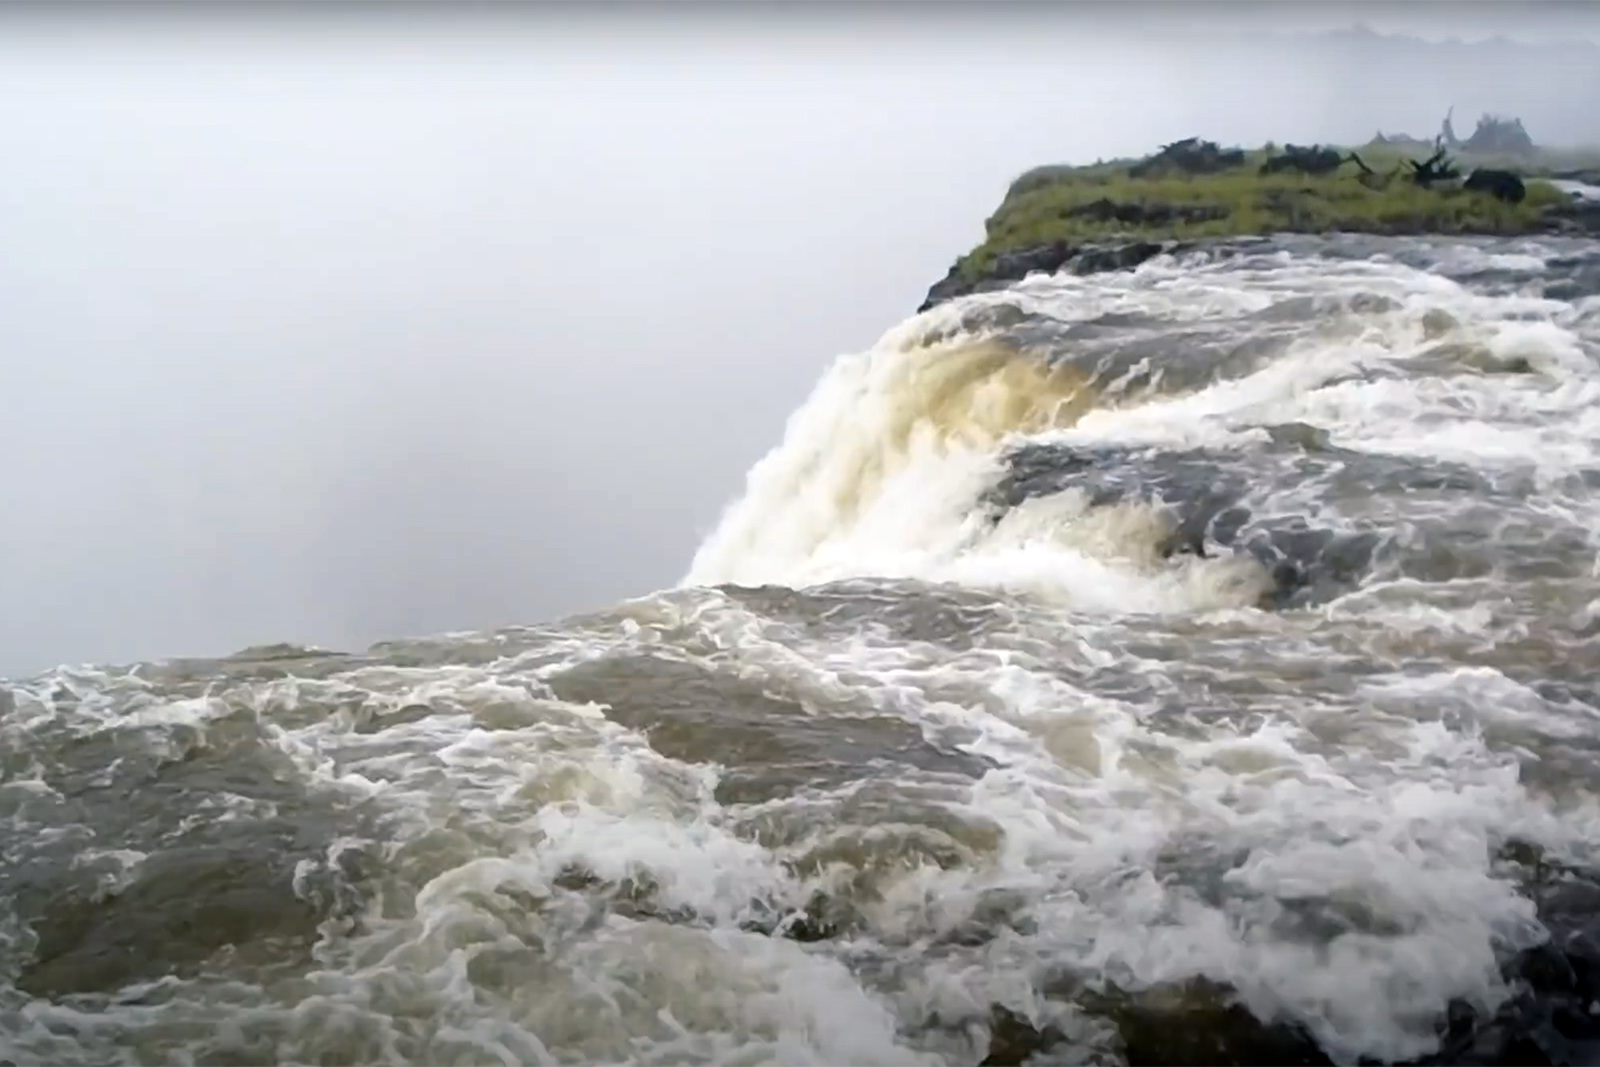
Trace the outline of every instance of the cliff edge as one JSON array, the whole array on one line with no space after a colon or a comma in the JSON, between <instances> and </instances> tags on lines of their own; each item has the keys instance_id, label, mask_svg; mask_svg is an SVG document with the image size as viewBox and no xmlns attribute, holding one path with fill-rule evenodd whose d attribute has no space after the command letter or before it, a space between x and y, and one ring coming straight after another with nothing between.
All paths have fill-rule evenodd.
<instances>
[{"instance_id":1,"label":"cliff edge","mask_svg":"<svg viewBox=\"0 0 1600 1067\"><path fill-rule=\"evenodd\" d=\"M985 225L985 240L960 258L929 291L919 311L963 294L1001 287L1036 272L1093 272L1131 268L1157 255L1218 241L1286 233L1362 233L1394 236L1554 234L1600 238L1600 200L1579 196L1552 183L1558 178L1600 177L1600 152L1533 150L1511 159L1451 149L1438 141L1428 153L1415 151L1415 140L1379 137L1356 151L1330 146L1268 145L1256 150L1225 149L1196 137L1173 143L1144 158L1080 166L1053 165L1036 168L1017 178Z\"/></svg>"}]
</instances>

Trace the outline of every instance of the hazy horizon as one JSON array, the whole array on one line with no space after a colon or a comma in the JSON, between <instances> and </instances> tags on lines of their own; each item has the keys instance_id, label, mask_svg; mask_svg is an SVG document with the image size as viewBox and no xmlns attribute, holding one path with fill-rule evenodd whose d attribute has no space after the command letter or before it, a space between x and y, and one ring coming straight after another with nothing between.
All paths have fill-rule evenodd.
<instances>
[{"instance_id":1,"label":"hazy horizon","mask_svg":"<svg viewBox=\"0 0 1600 1067\"><path fill-rule=\"evenodd\" d=\"M1376 130L1432 133L1449 105L1463 129L1482 111L1519 113L1540 143L1600 143L1595 9L1571 5L1416 5L1299 5L1273 23L1262 6L1180 8L1124 5L1023 9L847 7L832 12L515 8L451 15L436 7L311 15L306 9L0 8L0 142L9 168L0 199L7 249L0 259L5 523L0 533L0 676L69 663L212 655L279 640L354 650L384 638L545 620L672 584L829 361L873 344L974 241L1009 180L1034 164L1133 155L1193 133L1232 143L1364 139ZM1510 34L1563 44L1528 69L1352 69L1318 45L1264 46L1251 34L1324 31L1360 23L1384 33Z\"/></svg>"}]
</instances>

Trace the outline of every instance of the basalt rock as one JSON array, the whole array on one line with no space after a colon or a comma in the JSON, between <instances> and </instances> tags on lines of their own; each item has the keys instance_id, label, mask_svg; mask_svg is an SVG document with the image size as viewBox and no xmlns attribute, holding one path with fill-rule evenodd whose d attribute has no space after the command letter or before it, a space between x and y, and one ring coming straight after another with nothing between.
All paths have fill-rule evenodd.
<instances>
[{"instance_id":1,"label":"basalt rock","mask_svg":"<svg viewBox=\"0 0 1600 1067\"><path fill-rule=\"evenodd\" d=\"M1512 841L1499 852L1501 873L1516 880L1535 904L1538 918L1551 935L1546 942L1506 958L1500 969L1513 995L1492 1014L1482 1014L1463 1001L1451 1002L1436 1023L1439 1045L1433 1053L1390 1067L1496 1067L1600 1064L1600 873L1575 869L1549 860L1536 846ZM1301 1026L1262 1022L1236 1002L1229 987L1201 980L1163 991L1076 997L1085 1009L1113 1020L1122 1036L1129 1064L1327 1064L1330 1059ZM1003 1048L1011 1055L1029 1044L1030 1028L1011 1025ZM1034 1050L1049 1049L1049 1035L1031 1030ZM1361 1059L1362 1067L1375 1067L1380 1061Z\"/></svg>"},{"instance_id":2,"label":"basalt rock","mask_svg":"<svg viewBox=\"0 0 1600 1067\"><path fill-rule=\"evenodd\" d=\"M1036 1054L1048 1051L1066 1040L1065 1036L1058 1028L1048 1025L1042 1028L1036 1026L1024 1017L997 1003L991 1007L989 1050L979 1067L1017 1067L1030 1061Z\"/></svg>"},{"instance_id":3,"label":"basalt rock","mask_svg":"<svg viewBox=\"0 0 1600 1067\"><path fill-rule=\"evenodd\" d=\"M1235 1000L1229 987L1201 979L1190 982L1178 990L1149 991L1141 995L1110 998L1099 1010L1116 1022L1129 1067L1198 1067L1202 1065L1264 1064L1322 1067L1331 1063L1304 1027L1283 1023L1265 1024Z\"/></svg>"},{"instance_id":4,"label":"basalt rock","mask_svg":"<svg viewBox=\"0 0 1600 1067\"><path fill-rule=\"evenodd\" d=\"M1502 975L1515 992L1493 1015L1483 1017L1466 1004L1453 1004L1444 1025L1440 1051L1419 1061L1420 1065L1585 1064L1600 1062L1600 876L1548 860L1537 846L1515 841L1502 848L1499 858L1506 874L1523 883L1523 892L1534 901L1538 917L1550 934L1547 942L1516 954L1502 965Z\"/></svg>"},{"instance_id":5,"label":"basalt rock","mask_svg":"<svg viewBox=\"0 0 1600 1067\"><path fill-rule=\"evenodd\" d=\"M1550 231L1566 236L1590 238L1600 236L1600 200L1594 200L1574 198L1569 202L1546 209L1545 215Z\"/></svg>"},{"instance_id":6,"label":"basalt rock","mask_svg":"<svg viewBox=\"0 0 1600 1067\"><path fill-rule=\"evenodd\" d=\"M975 271L966 270L960 262L952 266L946 277L931 287L918 312L923 312L941 303L961 296L1003 288L1034 273L1052 274L1065 271L1081 275L1131 269L1160 254L1180 251L1189 246L1176 242L1131 241L1122 243L1079 245L1057 242L999 254L985 267Z\"/></svg>"},{"instance_id":7,"label":"basalt rock","mask_svg":"<svg viewBox=\"0 0 1600 1067\"><path fill-rule=\"evenodd\" d=\"M1257 516L1245 502L1251 486L1244 477L1202 450L1151 455L1139 449L1116 448L1082 449L1053 445L1026 445L1007 455L1008 470L984 500L995 520L1028 499L1073 490L1083 493L1087 507L1098 508L1129 502L1159 503L1171 522L1167 537L1156 549L1166 557L1243 553L1255 558L1266 570L1274 583L1262 607L1283 608L1324 600L1354 586L1368 572L1380 540L1371 531L1339 531L1312 526L1299 516ZM1317 443L1286 441L1284 447L1317 449Z\"/></svg>"},{"instance_id":8,"label":"basalt rock","mask_svg":"<svg viewBox=\"0 0 1600 1067\"><path fill-rule=\"evenodd\" d=\"M1191 240L1136 240L1076 245L1066 242L1042 244L1000 253L976 269L959 260L940 281L931 286L917 313L962 296L1004 289L1032 274L1068 272L1081 275L1131 269L1159 255L1201 251L1223 256L1268 239L1267 235ZM1600 238L1600 200L1575 198L1544 208L1538 218L1520 226L1513 232L1585 238ZM1123 205L1108 200L1092 202L1072 211L1103 213L1108 220L1134 214L1130 207L1143 212L1144 224L1156 228L1178 221L1201 221L1221 217L1217 208L1197 204L1179 207ZM1410 179L1435 190L1460 187L1480 190L1515 203L1515 188L1523 182L1512 173L1508 178L1480 177L1477 185L1459 182L1454 170L1444 171L1438 161L1410 162ZM1394 237L1435 236L1444 233L1473 233L1472 229L1426 224L1407 218L1377 218L1364 225L1349 227L1349 231ZM1323 233L1308 225L1288 232Z\"/></svg>"}]
</instances>

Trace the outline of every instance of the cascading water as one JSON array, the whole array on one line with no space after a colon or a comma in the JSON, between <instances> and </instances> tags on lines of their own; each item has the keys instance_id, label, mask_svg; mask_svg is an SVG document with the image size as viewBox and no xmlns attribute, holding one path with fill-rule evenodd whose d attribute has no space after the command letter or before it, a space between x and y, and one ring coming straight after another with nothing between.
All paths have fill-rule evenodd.
<instances>
[{"instance_id":1,"label":"cascading water","mask_svg":"<svg viewBox=\"0 0 1600 1067\"><path fill-rule=\"evenodd\" d=\"M1583 940L1600 932L1600 304L1593 242L1351 239L1293 239L1101 276L1043 278L937 307L829 369L675 588L551 625L383 644L356 656L277 647L222 660L58 670L0 688L0 1057L19 1063L707 1063L1296 1062L1386 1060L1593 1062Z\"/></svg>"}]
</instances>

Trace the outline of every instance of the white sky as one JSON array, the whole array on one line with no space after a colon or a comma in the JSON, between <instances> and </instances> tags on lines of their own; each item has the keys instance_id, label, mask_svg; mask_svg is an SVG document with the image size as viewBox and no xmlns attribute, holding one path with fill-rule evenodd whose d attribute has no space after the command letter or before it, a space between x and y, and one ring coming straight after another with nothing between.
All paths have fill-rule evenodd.
<instances>
[{"instance_id":1,"label":"white sky","mask_svg":"<svg viewBox=\"0 0 1600 1067\"><path fill-rule=\"evenodd\" d=\"M699 6L664 12L493 8L468 19L431 5L314 17L288 5L199 16L196 8L0 9L0 397L0 675L78 661L215 653L282 639L355 647L385 637L544 619L670 584L833 355L871 345L975 240L1008 180L1033 164L1137 153L1190 133L1235 142L1364 138L1377 128L1431 133L1450 104L1464 123L1483 110L1518 112L1541 141L1600 140L1600 63L1583 50L1458 59L1241 42L1238 35L1304 20L1487 33L1510 17L1497 5L1278 5L1069 7L836 6L791 16ZM1571 42L1594 6L1530 18Z\"/></svg>"}]
</instances>

